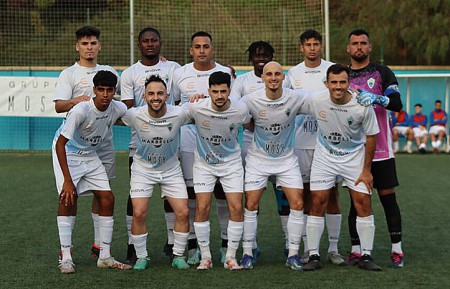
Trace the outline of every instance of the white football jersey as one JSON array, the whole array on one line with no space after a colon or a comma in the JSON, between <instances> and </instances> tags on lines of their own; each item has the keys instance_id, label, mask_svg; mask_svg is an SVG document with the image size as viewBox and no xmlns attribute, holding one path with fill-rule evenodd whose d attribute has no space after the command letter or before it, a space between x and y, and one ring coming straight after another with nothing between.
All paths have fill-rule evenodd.
<instances>
[{"instance_id":1,"label":"white football jersey","mask_svg":"<svg viewBox=\"0 0 450 289\"><path fill-rule=\"evenodd\" d=\"M229 98L232 99L239 99L243 96L251 93L257 90L265 87L265 85L261 78L257 76L254 71L248 72L238 76L235 80L233 84Z\"/></svg>"},{"instance_id":2,"label":"white football jersey","mask_svg":"<svg viewBox=\"0 0 450 289\"><path fill-rule=\"evenodd\" d=\"M137 149L134 155L133 160L140 163L144 166L148 168L160 171L164 171L179 164L178 156L179 146L179 133L180 127L189 122L190 119L182 108L177 106L167 105L167 114L159 118L154 118L149 115L147 106L143 106L129 109L121 119L125 124L134 128L137 134Z\"/></svg>"},{"instance_id":3,"label":"white football jersey","mask_svg":"<svg viewBox=\"0 0 450 289\"><path fill-rule=\"evenodd\" d=\"M116 121L124 115L127 109L122 102L113 100L105 111L99 111L95 105L93 99L86 102L81 102L76 105L69 111L65 120L55 134L55 142L60 134L69 140L66 145L66 155L74 158L83 157L93 157L98 156L96 152L99 148L101 144L110 139L112 135L112 127Z\"/></svg>"},{"instance_id":4,"label":"white football jersey","mask_svg":"<svg viewBox=\"0 0 450 289\"><path fill-rule=\"evenodd\" d=\"M280 164L285 160L293 156L295 117L299 112L304 103L305 96L290 89L285 88L280 98L276 100L272 100L267 97L264 89L256 91L243 97L242 100L248 107L255 124L253 140L249 148L247 158L253 162L272 165Z\"/></svg>"},{"instance_id":5,"label":"white football jersey","mask_svg":"<svg viewBox=\"0 0 450 289\"><path fill-rule=\"evenodd\" d=\"M146 78L151 75L159 75L166 83L167 87L167 91L170 97L166 103L173 104L173 100L170 95L172 90L173 76L174 71L181 66L177 63L172 61L164 61L166 62L159 61L155 66L144 66L140 60L128 68L124 70L121 76L121 100L134 100L134 107L139 107L147 104L143 98L145 91L144 87ZM132 128L131 138L129 146L130 149L135 149L137 146L137 138L135 130Z\"/></svg>"},{"instance_id":6,"label":"white football jersey","mask_svg":"<svg viewBox=\"0 0 450 289\"><path fill-rule=\"evenodd\" d=\"M173 74L176 69L181 67L178 63L171 61L164 61L166 62L159 61L155 66L144 66L140 60L125 70L121 75L121 100L134 100L134 107L146 105L146 103L143 97L145 91L144 86L146 78L152 75L158 75L166 82L168 95L171 95L173 78ZM169 97L168 103L173 104L172 96Z\"/></svg>"},{"instance_id":7,"label":"white football jersey","mask_svg":"<svg viewBox=\"0 0 450 289\"><path fill-rule=\"evenodd\" d=\"M193 63L189 63L175 70L173 77L173 97L174 101L181 101L182 104L188 101L190 97L196 94L201 94L208 95L208 91L209 85L208 81L211 74L217 71L221 71L227 73L231 75L231 69L216 63L214 68L207 71L200 71L194 68Z\"/></svg>"},{"instance_id":8,"label":"white football jersey","mask_svg":"<svg viewBox=\"0 0 450 289\"><path fill-rule=\"evenodd\" d=\"M196 103L187 103L183 105L190 117L194 120L197 131L196 139L197 141L197 149L195 152L196 160L200 159L208 164L213 165L225 163L234 161L241 162L241 155L240 146L237 140L239 128L244 124L249 122L251 118L248 109L246 105L238 101L231 101L230 107L224 111L217 111L212 108L212 102L210 98L206 98Z\"/></svg>"},{"instance_id":9,"label":"white football jersey","mask_svg":"<svg viewBox=\"0 0 450 289\"><path fill-rule=\"evenodd\" d=\"M304 61L290 69L287 74L286 81L292 89L301 89L307 91L319 91L325 89L326 73L328 68L335 63L333 63L322 59L319 66L312 68L306 66ZM305 114L302 114L296 117L295 149L314 149L317 136L317 122L314 116Z\"/></svg>"},{"instance_id":10,"label":"white football jersey","mask_svg":"<svg viewBox=\"0 0 450 289\"><path fill-rule=\"evenodd\" d=\"M95 96L93 90L94 85L93 82L93 78L97 72L101 70L105 70L113 72L118 78L117 89L117 94L119 94L120 88L120 79L118 74L116 70L110 66L97 64L95 67L85 67L81 66L76 62L75 64L63 70L60 74L57 83L53 100L69 100L75 97L86 95L91 97L91 98Z\"/></svg>"},{"instance_id":11,"label":"white football jersey","mask_svg":"<svg viewBox=\"0 0 450 289\"><path fill-rule=\"evenodd\" d=\"M328 90L323 90L321 93L312 97L307 97L305 104L307 104L303 109L315 115L318 122L318 136L315 149L321 150L329 159L330 161L342 163L351 161L355 153L364 148L366 139L366 135L376 135L379 131L377 122L374 110L372 106L364 107L358 104L356 98L352 98L349 102L343 105L339 105L332 102Z\"/></svg>"}]
</instances>

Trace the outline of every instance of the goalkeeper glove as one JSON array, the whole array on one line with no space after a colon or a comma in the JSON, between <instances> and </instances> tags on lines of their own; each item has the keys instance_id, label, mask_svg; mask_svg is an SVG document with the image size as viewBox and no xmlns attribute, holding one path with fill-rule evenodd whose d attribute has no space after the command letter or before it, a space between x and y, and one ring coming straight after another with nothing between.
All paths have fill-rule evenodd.
<instances>
[{"instance_id":1,"label":"goalkeeper glove","mask_svg":"<svg viewBox=\"0 0 450 289\"><path fill-rule=\"evenodd\" d=\"M366 107L373 104L377 104L382 106L386 108L387 107L389 103L389 99L387 96L374 94L367 91L361 90L363 89L358 88L359 93L357 97L357 102L361 105Z\"/></svg>"}]
</instances>

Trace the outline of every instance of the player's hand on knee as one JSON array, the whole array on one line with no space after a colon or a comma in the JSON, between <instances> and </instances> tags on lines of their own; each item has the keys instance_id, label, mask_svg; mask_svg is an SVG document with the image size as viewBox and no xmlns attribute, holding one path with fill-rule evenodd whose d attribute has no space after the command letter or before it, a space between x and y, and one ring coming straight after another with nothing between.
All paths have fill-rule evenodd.
<instances>
[{"instance_id":1,"label":"player's hand on knee","mask_svg":"<svg viewBox=\"0 0 450 289\"><path fill-rule=\"evenodd\" d=\"M76 192L76 188L72 181L64 181L64 182L59 199L60 203L64 204L64 206L74 205L75 201Z\"/></svg>"},{"instance_id":2,"label":"player's hand on knee","mask_svg":"<svg viewBox=\"0 0 450 289\"><path fill-rule=\"evenodd\" d=\"M370 171L364 170L363 170L359 176L355 183L355 187L356 186L361 182L363 182L370 193L372 191L373 187L373 177Z\"/></svg>"}]
</instances>

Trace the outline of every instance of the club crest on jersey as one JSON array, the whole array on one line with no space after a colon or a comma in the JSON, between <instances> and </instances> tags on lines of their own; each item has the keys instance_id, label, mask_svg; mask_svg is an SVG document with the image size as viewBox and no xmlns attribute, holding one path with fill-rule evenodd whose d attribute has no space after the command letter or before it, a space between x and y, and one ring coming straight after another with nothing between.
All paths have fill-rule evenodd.
<instances>
[{"instance_id":1,"label":"club crest on jersey","mask_svg":"<svg viewBox=\"0 0 450 289\"><path fill-rule=\"evenodd\" d=\"M354 118L351 116L347 118L347 121L349 125L352 125L354 121Z\"/></svg>"},{"instance_id":2,"label":"club crest on jersey","mask_svg":"<svg viewBox=\"0 0 450 289\"><path fill-rule=\"evenodd\" d=\"M231 133L235 127L235 124L233 123L231 125L230 123L229 129Z\"/></svg>"},{"instance_id":3,"label":"club crest on jersey","mask_svg":"<svg viewBox=\"0 0 450 289\"><path fill-rule=\"evenodd\" d=\"M367 84L370 89L372 89L374 87L375 83L375 79L374 78L370 78L367 80Z\"/></svg>"},{"instance_id":4,"label":"club crest on jersey","mask_svg":"<svg viewBox=\"0 0 450 289\"><path fill-rule=\"evenodd\" d=\"M291 109L289 108L287 108L287 110L285 112L288 117L289 117L291 113Z\"/></svg>"},{"instance_id":5,"label":"club crest on jersey","mask_svg":"<svg viewBox=\"0 0 450 289\"><path fill-rule=\"evenodd\" d=\"M172 123L169 123L168 126L167 126L169 131L171 131L173 127Z\"/></svg>"}]
</instances>

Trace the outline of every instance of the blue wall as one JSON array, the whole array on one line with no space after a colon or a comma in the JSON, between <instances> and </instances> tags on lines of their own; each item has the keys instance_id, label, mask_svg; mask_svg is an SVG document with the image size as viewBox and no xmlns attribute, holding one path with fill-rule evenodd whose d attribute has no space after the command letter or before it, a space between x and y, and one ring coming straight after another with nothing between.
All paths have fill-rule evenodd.
<instances>
[{"instance_id":1,"label":"blue wall","mask_svg":"<svg viewBox=\"0 0 450 289\"><path fill-rule=\"evenodd\" d=\"M57 118L45 117L41 118L19 117L0 117L0 150L50 150L55 132L62 122L62 118ZM434 101L438 99L442 100L445 108L446 78L442 77L440 78L410 78L410 107L409 114L413 113L414 108L414 104L420 102L423 106L423 112L429 114L434 107ZM407 79L399 76L404 75L422 73L434 74L445 73L450 73L450 71L441 71L410 70L406 71L394 71L398 77L400 90L405 111L406 109L406 99ZM128 150L128 144L130 137L130 129L127 127L116 127L114 129L114 141L116 150L120 150L124 151ZM0 71L0 76L26 76L57 77L60 71ZM238 75L247 71L237 71Z\"/></svg>"}]
</instances>

